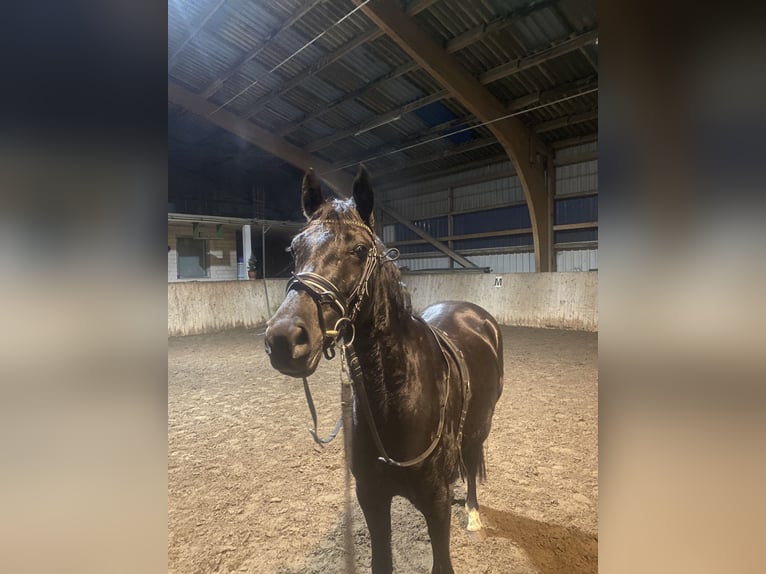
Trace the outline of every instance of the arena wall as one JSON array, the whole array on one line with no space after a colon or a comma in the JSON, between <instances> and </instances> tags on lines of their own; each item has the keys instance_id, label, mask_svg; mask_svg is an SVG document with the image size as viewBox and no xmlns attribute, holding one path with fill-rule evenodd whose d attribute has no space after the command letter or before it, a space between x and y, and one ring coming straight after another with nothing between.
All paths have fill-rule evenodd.
<instances>
[{"instance_id":1,"label":"arena wall","mask_svg":"<svg viewBox=\"0 0 766 574\"><path fill-rule=\"evenodd\" d=\"M471 274L449 273L417 274L404 274L403 279L411 295L414 311L420 311L428 305L439 300L467 300L483 306L504 325L598 331L598 307L597 302L598 272L553 273ZM241 327L255 327L264 324L282 301L286 282L285 278L247 281L198 281L179 283L168 283L168 334L173 336L205 333Z\"/></svg>"}]
</instances>

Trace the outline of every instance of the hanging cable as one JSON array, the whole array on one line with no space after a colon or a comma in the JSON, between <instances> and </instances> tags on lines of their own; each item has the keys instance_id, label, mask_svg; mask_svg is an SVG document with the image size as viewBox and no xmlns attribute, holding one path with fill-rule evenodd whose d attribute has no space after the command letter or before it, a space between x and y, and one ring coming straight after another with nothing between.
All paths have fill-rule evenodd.
<instances>
[{"instance_id":1,"label":"hanging cable","mask_svg":"<svg viewBox=\"0 0 766 574\"><path fill-rule=\"evenodd\" d=\"M209 115L213 115L227 106L258 83L265 77L274 72L322 37L335 27L340 24L368 3L371 0L366 0L349 12L328 28L298 49L267 72L262 76L256 79L210 113Z\"/></svg>"}]
</instances>

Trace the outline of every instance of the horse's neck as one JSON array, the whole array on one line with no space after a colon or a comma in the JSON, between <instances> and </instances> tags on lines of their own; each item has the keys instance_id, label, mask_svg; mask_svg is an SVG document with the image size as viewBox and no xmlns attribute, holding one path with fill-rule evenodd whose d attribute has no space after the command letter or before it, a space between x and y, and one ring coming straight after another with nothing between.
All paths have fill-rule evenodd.
<instances>
[{"instance_id":1,"label":"horse's neck","mask_svg":"<svg viewBox=\"0 0 766 574\"><path fill-rule=\"evenodd\" d=\"M423 343L432 337L426 324L412 316L409 306L405 306L401 292L380 291L374 294L373 303L358 324L354 346L363 374L363 382L378 429L381 434L409 432L424 425L436 424L439 416L439 399L433 395L433 387L423 384L432 376L442 376L432 370L441 368L441 364L429 370L428 374L418 372L422 366L422 353L428 353ZM410 443L416 447L423 446L418 442L428 435L417 432Z\"/></svg>"},{"instance_id":2,"label":"horse's neck","mask_svg":"<svg viewBox=\"0 0 766 574\"><path fill-rule=\"evenodd\" d=\"M415 321L401 305L401 297L395 297L382 285L371 291L371 302L364 317L358 324L355 347L364 372L366 388L383 395L396 391L403 383L402 370L407 362L406 354Z\"/></svg>"}]
</instances>

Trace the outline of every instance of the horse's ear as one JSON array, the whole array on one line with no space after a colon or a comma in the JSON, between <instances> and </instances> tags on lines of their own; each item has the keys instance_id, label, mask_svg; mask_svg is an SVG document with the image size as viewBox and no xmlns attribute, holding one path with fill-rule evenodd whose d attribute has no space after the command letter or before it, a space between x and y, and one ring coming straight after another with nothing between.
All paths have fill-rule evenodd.
<instances>
[{"instance_id":1,"label":"horse's ear","mask_svg":"<svg viewBox=\"0 0 766 574\"><path fill-rule=\"evenodd\" d=\"M359 171L353 185L353 196L357 210L362 219L366 224L371 225L371 219L374 203L372 186L370 180L369 174L364 166L360 165Z\"/></svg>"},{"instance_id":2,"label":"horse's ear","mask_svg":"<svg viewBox=\"0 0 766 574\"><path fill-rule=\"evenodd\" d=\"M301 196L303 212L308 220L324 201L321 191L320 182L313 169L309 169L304 176L302 184L302 196Z\"/></svg>"}]
</instances>

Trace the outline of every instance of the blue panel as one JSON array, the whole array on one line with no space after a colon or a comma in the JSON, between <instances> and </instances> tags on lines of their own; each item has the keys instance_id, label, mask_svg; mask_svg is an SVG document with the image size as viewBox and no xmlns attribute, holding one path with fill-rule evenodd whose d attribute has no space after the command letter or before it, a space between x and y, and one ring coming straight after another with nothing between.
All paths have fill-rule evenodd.
<instances>
[{"instance_id":1,"label":"blue panel","mask_svg":"<svg viewBox=\"0 0 766 574\"><path fill-rule=\"evenodd\" d=\"M594 196L556 200L555 205L555 224L566 224L598 221L598 196Z\"/></svg>"},{"instance_id":2,"label":"blue panel","mask_svg":"<svg viewBox=\"0 0 766 574\"><path fill-rule=\"evenodd\" d=\"M432 127L447 122L456 118L456 115L440 102L434 102L419 109L414 112L423 122ZM468 130L448 137L449 140L456 144L460 144L475 139L476 136L474 130ZM441 134L449 133L457 128L453 128L450 130L446 130Z\"/></svg>"},{"instance_id":3,"label":"blue panel","mask_svg":"<svg viewBox=\"0 0 766 574\"><path fill-rule=\"evenodd\" d=\"M487 231L499 231L513 229L531 228L531 222L527 205L518 205L501 208L457 215L453 219L453 228L456 235L482 232Z\"/></svg>"},{"instance_id":4,"label":"blue panel","mask_svg":"<svg viewBox=\"0 0 766 574\"><path fill-rule=\"evenodd\" d=\"M592 241L598 241L598 228L590 228L588 229L580 229L556 231L554 233L554 243L572 243Z\"/></svg>"},{"instance_id":5,"label":"blue panel","mask_svg":"<svg viewBox=\"0 0 766 574\"><path fill-rule=\"evenodd\" d=\"M433 126L455 119L457 116L453 113L440 102L434 102L418 109L414 113L428 125Z\"/></svg>"},{"instance_id":6,"label":"blue panel","mask_svg":"<svg viewBox=\"0 0 766 574\"><path fill-rule=\"evenodd\" d=\"M454 250L481 249L503 247L516 247L529 246L533 245L533 238L531 233L525 234L499 237L479 238L454 241Z\"/></svg>"}]
</instances>

